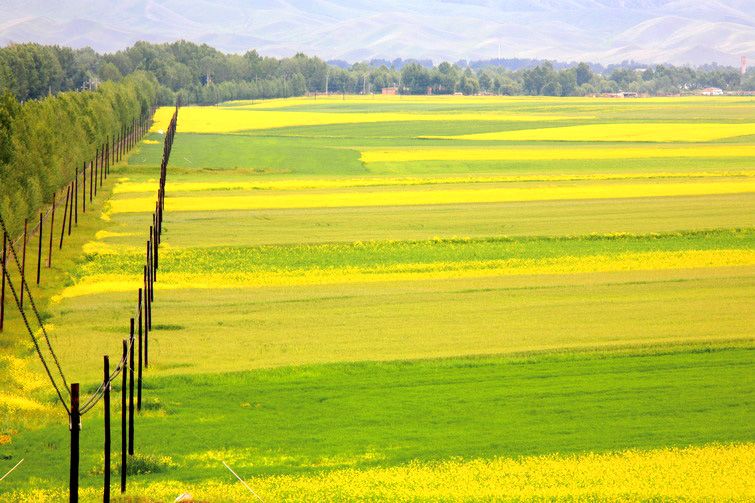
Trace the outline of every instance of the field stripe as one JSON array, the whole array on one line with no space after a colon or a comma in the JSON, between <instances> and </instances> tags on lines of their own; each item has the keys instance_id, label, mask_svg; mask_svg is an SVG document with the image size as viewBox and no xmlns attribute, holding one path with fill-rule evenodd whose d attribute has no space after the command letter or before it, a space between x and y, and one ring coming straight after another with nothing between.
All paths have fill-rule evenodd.
<instances>
[{"instance_id":1,"label":"field stripe","mask_svg":"<svg viewBox=\"0 0 755 503\"><path fill-rule=\"evenodd\" d=\"M642 180L666 179L755 177L755 171L749 170L738 171L704 172L670 172L624 173L571 174L557 175L542 174L530 175L499 175L412 177L396 177L325 179L308 179L257 181L180 182L171 182L171 191L178 192L248 190L298 190L331 188L431 185L439 185L472 183L575 181ZM154 192L158 185L154 182L134 182L123 179L114 188L113 193L117 194Z\"/></svg>"},{"instance_id":2,"label":"field stripe","mask_svg":"<svg viewBox=\"0 0 755 503\"><path fill-rule=\"evenodd\" d=\"M431 205L472 203L486 203L594 199L609 199L749 193L755 192L755 183L749 180L738 181L691 183L636 184L604 184L565 186L549 186L422 190L303 193L256 194L245 196L197 196L167 197L166 202L166 212L198 211L309 208L360 207L384 206ZM111 200L104 217L108 219L110 214L148 212L153 211L154 199L148 197Z\"/></svg>"},{"instance_id":3,"label":"field stripe","mask_svg":"<svg viewBox=\"0 0 755 503\"><path fill-rule=\"evenodd\" d=\"M474 122L486 121L527 122L575 120L589 119L593 116L582 116L551 114L498 112L459 113L359 112L350 113L286 111L273 111L242 108L222 108L189 106L181 108L181 119L178 128L181 133L230 133L243 131L262 130L296 126L310 126L334 124L354 124L365 123L434 121L453 122L463 121ZM165 130L172 114L172 108L163 107L157 110L151 132Z\"/></svg>"},{"instance_id":4,"label":"field stripe","mask_svg":"<svg viewBox=\"0 0 755 503\"><path fill-rule=\"evenodd\" d=\"M333 501L336 494L339 501L391 501L399 503L425 501L630 501L718 501L741 502L752 501L755 496L749 468L755 464L755 443L740 443L643 450L631 449L613 453L527 456L519 458L455 459L431 463L415 462L394 466L325 470L315 474L258 476L251 483L265 501L298 501L305 494L308 501ZM203 481L192 485L192 492L196 497L209 501L249 501L249 493L240 483ZM170 501L185 490L186 482L165 480L129 490L136 496L143 495L151 500ZM32 493L16 492L7 495L13 501L57 501L65 499L67 492L63 489L39 488ZM191 454L187 460L202 467L216 466L222 458L245 459L236 449ZM80 494L93 502L101 494L99 489L83 488Z\"/></svg>"},{"instance_id":5,"label":"field stripe","mask_svg":"<svg viewBox=\"0 0 755 503\"><path fill-rule=\"evenodd\" d=\"M601 141L622 142L626 141L659 142L705 142L720 139L755 134L755 123L608 123L606 124L591 124L548 128L526 129L522 130L448 136L430 136L426 138L439 138L461 140L496 141L504 140L517 141Z\"/></svg>"},{"instance_id":6,"label":"field stripe","mask_svg":"<svg viewBox=\"0 0 755 503\"><path fill-rule=\"evenodd\" d=\"M575 160L619 159L623 160L661 158L722 158L755 157L755 145L717 145L661 146L654 145L641 147L601 147L579 148L558 146L550 148L534 147L482 148L478 147L458 148L436 147L418 148L362 149L360 160L365 163L390 162L439 161L454 161Z\"/></svg>"},{"instance_id":7,"label":"field stripe","mask_svg":"<svg viewBox=\"0 0 755 503\"><path fill-rule=\"evenodd\" d=\"M556 275L626 271L689 269L755 265L755 250L697 250L666 252L650 252L535 259L513 259L455 262L412 263L365 267L318 268L277 271L219 273L161 273L161 281L155 285L158 290L293 286L353 283L404 281L459 278L475 278L530 275ZM55 302L68 298L111 292L127 292L140 285L141 276L121 274L94 274L85 277L75 284L66 288L54 298Z\"/></svg>"}]
</instances>

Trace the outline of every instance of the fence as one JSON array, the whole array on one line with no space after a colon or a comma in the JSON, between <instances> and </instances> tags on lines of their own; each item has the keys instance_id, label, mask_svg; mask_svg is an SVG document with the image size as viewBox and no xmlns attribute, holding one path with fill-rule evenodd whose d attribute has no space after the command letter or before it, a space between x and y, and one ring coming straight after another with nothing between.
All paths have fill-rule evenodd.
<instances>
[{"instance_id":1,"label":"fence","mask_svg":"<svg viewBox=\"0 0 755 503\"><path fill-rule=\"evenodd\" d=\"M154 301L154 284L156 279L164 210L167 167L175 134L179 105L177 105L166 134L160 170L160 177L154 212L145 251L145 262L143 270L143 287L138 289L137 304L129 323L129 338L123 340L121 357L112 373L108 355L103 356L103 381L94 393L82 402L79 383L73 383L69 386L51 343L24 275L24 260L19 261L15 248L17 243L7 240L7 227L1 215L0 220L5 238L20 274L20 296L15 286L6 263L5 242L2 271L3 285L7 282L24 324L49 379L59 399L69 418L70 444L69 502L78 502L81 418L99 404L103 402L105 439L103 447L104 459L103 501L110 502L111 476L111 397L112 383L121 375L121 447L120 484L121 493L126 492L128 456L133 456L135 451L135 410L141 410L143 369L149 365L149 334L152 328L152 305ZM38 328L34 331L21 301L25 291ZM36 333L41 332L52 361L52 365L44 355ZM128 141L131 146L136 143L137 135L129 139L124 135L123 139ZM69 230L71 218L69 214L77 212L72 204L71 212L67 212ZM100 178L107 169L103 163L99 172ZM119 150L129 148L125 144L117 146ZM63 225L64 233L66 220L64 215ZM111 154L116 155L115 146ZM69 185L69 198L72 193Z\"/></svg>"},{"instance_id":2,"label":"fence","mask_svg":"<svg viewBox=\"0 0 755 503\"><path fill-rule=\"evenodd\" d=\"M21 243L20 275L23 282L27 273L27 249L34 235L38 236L37 243L36 284L40 285L42 277L42 270L45 222L49 222L46 268L51 268L52 264L54 245L56 241L58 250L62 249L65 236L70 236L73 228L78 226L79 207L84 214L87 210L87 198L91 206L97 192L109 175L111 164L120 161L128 150L134 147L149 129L155 109L153 107L148 113L121 128L121 131L96 149L96 154L90 162L83 162L81 170L76 169L74 178L58 193L54 194L50 205L46 211L41 211L36 225L30 229L28 220L25 220L23 233L15 240L11 240L6 229L3 233L2 262L3 278L0 294L0 332L4 331L5 317L5 272L8 256L8 244L15 258L15 251ZM63 212L59 235L55 227L56 211L60 212L61 203ZM20 305L24 305L24 289L20 290Z\"/></svg>"}]
</instances>

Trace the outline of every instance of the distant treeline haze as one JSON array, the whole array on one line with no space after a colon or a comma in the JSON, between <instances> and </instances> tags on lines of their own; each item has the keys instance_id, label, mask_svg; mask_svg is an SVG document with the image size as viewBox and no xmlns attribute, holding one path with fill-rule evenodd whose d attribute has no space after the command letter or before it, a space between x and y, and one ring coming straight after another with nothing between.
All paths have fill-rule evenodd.
<instances>
[{"instance_id":1,"label":"distant treeline haze","mask_svg":"<svg viewBox=\"0 0 755 503\"><path fill-rule=\"evenodd\" d=\"M139 70L153 74L159 83L157 99L159 104L173 104L178 93L184 103L210 104L233 99L251 99L296 96L311 92L353 93L380 92L385 87L398 87L403 94L425 94L430 90L435 94L478 94L575 96L624 90L650 94L677 94L711 86L727 90L755 90L755 70L742 77L736 68L711 66L698 69L665 65L637 68L636 64L606 69L581 63L558 69L546 61L533 67L511 70L478 62L469 67L462 63L453 64L445 62L432 68L413 61L399 65L357 63L347 68L328 64L321 59L300 54L282 59L260 56L254 49L243 54L225 54L209 46L181 41L167 44L138 43L127 49L111 54L99 54L92 50L30 44L16 44L0 49L0 88L8 88L19 101L39 98L48 94L93 87L103 81L118 81Z\"/></svg>"}]
</instances>

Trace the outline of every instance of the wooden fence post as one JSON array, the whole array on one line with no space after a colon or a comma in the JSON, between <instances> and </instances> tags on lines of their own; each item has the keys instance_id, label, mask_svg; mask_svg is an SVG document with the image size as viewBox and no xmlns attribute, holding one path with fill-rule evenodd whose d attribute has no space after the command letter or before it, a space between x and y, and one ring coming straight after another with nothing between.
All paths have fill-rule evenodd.
<instances>
[{"instance_id":1,"label":"wooden fence post","mask_svg":"<svg viewBox=\"0 0 755 503\"><path fill-rule=\"evenodd\" d=\"M104 444L103 448L104 460L103 503L109 503L110 499L111 465L111 422L110 399L110 390L111 386L109 381L110 373L109 356L103 355L103 380L104 430Z\"/></svg>"},{"instance_id":2,"label":"wooden fence post","mask_svg":"<svg viewBox=\"0 0 755 503\"><path fill-rule=\"evenodd\" d=\"M67 214L69 202L70 194L70 185L67 190L66 202L65 203L63 220L62 224L60 240L59 245L59 249L62 249L64 235L65 233Z\"/></svg>"},{"instance_id":3,"label":"wooden fence post","mask_svg":"<svg viewBox=\"0 0 755 503\"><path fill-rule=\"evenodd\" d=\"M75 216L74 218L75 222L74 222L77 227L78 223L78 167L76 167L76 170L74 184L74 189L75 195L74 200Z\"/></svg>"},{"instance_id":4,"label":"wooden fence post","mask_svg":"<svg viewBox=\"0 0 755 503\"><path fill-rule=\"evenodd\" d=\"M72 222L74 211L75 202L74 191L74 187L72 182L70 185L71 191L70 206L68 226L68 234L70 237L71 233L72 227Z\"/></svg>"},{"instance_id":5,"label":"wooden fence post","mask_svg":"<svg viewBox=\"0 0 755 503\"><path fill-rule=\"evenodd\" d=\"M145 264L143 272L143 290L144 294L143 299L144 321L144 326L147 331L149 331L148 318L149 320L149 311L148 307L149 303L149 292L148 269Z\"/></svg>"},{"instance_id":6,"label":"wooden fence post","mask_svg":"<svg viewBox=\"0 0 755 503\"><path fill-rule=\"evenodd\" d=\"M43 238L43 214L44 213L40 212L39 221L39 228L38 248L37 267L36 284L38 285L40 284L41 276L42 248Z\"/></svg>"},{"instance_id":7,"label":"wooden fence post","mask_svg":"<svg viewBox=\"0 0 755 503\"><path fill-rule=\"evenodd\" d=\"M21 281L20 286L20 309L24 310L23 309L24 299L25 274L26 256L26 252L28 236L28 219L24 219L24 229L22 251L22 256L20 276Z\"/></svg>"},{"instance_id":8,"label":"wooden fence post","mask_svg":"<svg viewBox=\"0 0 755 503\"><path fill-rule=\"evenodd\" d=\"M54 227L54 222L56 206L56 202L57 192L53 193L53 198L51 212L50 235L49 243L48 258L48 265L47 263L48 268L51 268L52 262L53 245Z\"/></svg>"},{"instance_id":9,"label":"wooden fence post","mask_svg":"<svg viewBox=\"0 0 755 503\"><path fill-rule=\"evenodd\" d=\"M121 402L121 457L120 482L121 494L125 493L126 489L127 463L127 423L126 419L127 403L126 392L127 394L127 371L126 373L128 347L125 338L122 342L122 365L121 369L122 377Z\"/></svg>"},{"instance_id":10,"label":"wooden fence post","mask_svg":"<svg viewBox=\"0 0 755 503\"><path fill-rule=\"evenodd\" d=\"M143 289L140 289L140 293L143 292L143 296L140 296L140 300L142 301L140 305L140 316L142 312L144 312L144 366L148 367L149 360L148 355L148 345L149 333L150 331L147 325L146 309L147 295L146 297L147 287L147 269L144 265L143 280L144 284ZM142 319L141 317L140 317L140 324Z\"/></svg>"},{"instance_id":11,"label":"wooden fence post","mask_svg":"<svg viewBox=\"0 0 755 503\"><path fill-rule=\"evenodd\" d=\"M85 160L83 164L82 175L83 176L82 181L83 185L82 186L82 212L85 213L86 211L86 171L87 165L86 167L86 162Z\"/></svg>"},{"instance_id":12,"label":"wooden fence post","mask_svg":"<svg viewBox=\"0 0 755 503\"><path fill-rule=\"evenodd\" d=\"M157 271L159 267L159 245L161 241L161 236L159 218L159 203L156 211L155 218L155 270Z\"/></svg>"},{"instance_id":13,"label":"wooden fence post","mask_svg":"<svg viewBox=\"0 0 755 503\"><path fill-rule=\"evenodd\" d=\"M7 263L7 246L8 236L4 230L3 235L2 262L1 266L2 270L2 286L0 292L0 332L2 332L4 325L5 303L6 277Z\"/></svg>"},{"instance_id":14,"label":"wooden fence post","mask_svg":"<svg viewBox=\"0 0 755 503\"><path fill-rule=\"evenodd\" d=\"M138 340L138 352L137 395L137 410L141 412L142 396L142 384L143 350L143 341L142 318L141 313L139 313ZM142 303L142 290L140 287L138 294L138 303L140 307Z\"/></svg>"},{"instance_id":15,"label":"wooden fence post","mask_svg":"<svg viewBox=\"0 0 755 503\"><path fill-rule=\"evenodd\" d=\"M153 285L154 281L153 280L154 276L153 271L152 248L151 241L147 241L147 255L148 271L149 285L150 303L154 301L154 292ZM150 306L151 309L151 303Z\"/></svg>"},{"instance_id":16,"label":"wooden fence post","mask_svg":"<svg viewBox=\"0 0 755 503\"><path fill-rule=\"evenodd\" d=\"M128 366L129 370L129 422L128 437L129 435L128 451L129 455L134 456L134 374L134 367L135 363L134 350L134 318L130 318L129 362Z\"/></svg>"},{"instance_id":17,"label":"wooden fence post","mask_svg":"<svg viewBox=\"0 0 755 503\"><path fill-rule=\"evenodd\" d=\"M152 246L151 253L151 261L150 261L152 269L152 283L156 282L157 270L157 243L155 233L156 226L154 225L155 221L155 216L153 213L153 224L150 228L150 241Z\"/></svg>"},{"instance_id":18,"label":"wooden fence post","mask_svg":"<svg viewBox=\"0 0 755 503\"><path fill-rule=\"evenodd\" d=\"M70 432L71 444L70 458L69 499L71 503L78 503L79 476L79 462L80 454L79 450L80 428L79 395L80 394L79 383L71 383L71 390Z\"/></svg>"},{"instance_id":19,"label":"wooden fence post","mask_svg":"<svg viewBox=\"0 0 755 503\"><path fill-rule=\"evenodd\" d=\"M148 368L149 362L148 339L149 341L149 330L144 329L144 364L145 368Z\"/></svg>"},{"instance_id":20,"label":"wooden fence post","mask_svg":"<svg viewBox=\"0 0 755 503\"><path fill-rule=\"evenodd\" d=\"M73 192L73 183L70 183L69 185L71 189L71 207L68 211L68 234L70 237L71 233L71 225L73 222L73 201L74 197Z\"/></svg>"}]
</instances>

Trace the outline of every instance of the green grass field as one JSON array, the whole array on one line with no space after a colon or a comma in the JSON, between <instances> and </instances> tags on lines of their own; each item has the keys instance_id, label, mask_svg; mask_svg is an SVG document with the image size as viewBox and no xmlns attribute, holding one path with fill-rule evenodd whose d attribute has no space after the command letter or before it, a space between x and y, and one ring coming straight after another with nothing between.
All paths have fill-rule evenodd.
<instances>
[{"instance_id":1,"label":"green grass field","mask_svg":"<svg viewBox=\"0 0 755 503\"><path fill-rule=\"evenodd\" d=\"M129 493L140 501L167 501L185 490L207 501L238 501L242 496L222 461L230 463L267 500L386 500L382 487L394 483L385 470L413 470L453 461L470 462L552 455L568 468L574 457L622 452L639 461L664 448L721 448L735 460L743 447L748 454L699 488L693 476L669 462L667 474L680 480L674 487L660 482L635 490L595 480L594 500L640 499L749 500L755 497L754 482L744 491L729 480L753 481L755 327L755 149L755 137L747 134L701 142L485 140L484 148L505 151L506 160L477 160L467 155L483 141L426 138L592 124L725 124L745 126L753 121L751 99L662 99L640 100L451 98L338 98L229 103L218 108L182 108L168 174L166 212L148 369L144 377L145 406L136 423L137 462L153 473L133 475ZM51 282L38 291L53 341L68 377L93 392L101 374L102 354L117 358L135 302L150 216L142 201L154 201L167 110L160 111L153 131L107 183L105 204L86 217L54 269ZM23 467L0 484L0 499L54 499L67 484L67 429L14 317L13 338L3 342L10 356L0 363L0 404L8 413L0 425L0 473L25 457ZM534 499L567 498L567 481L554 475L549 484L525 489L503 485L476 494L473 483L460 492L395 491L395 501L506 500L525 493ZM101 477L102 411L84 417L82 471L85 499L96 500ZM445 159L370 161L364 153L419 151ZM23 388L17 369L26 367L39 381ZM34 406L12 405L18 396L34 397ZM720 466L720 458L702 458L697 462ZM112 445L120 449L118 427Z\"/></svg>"}]
</instances>

